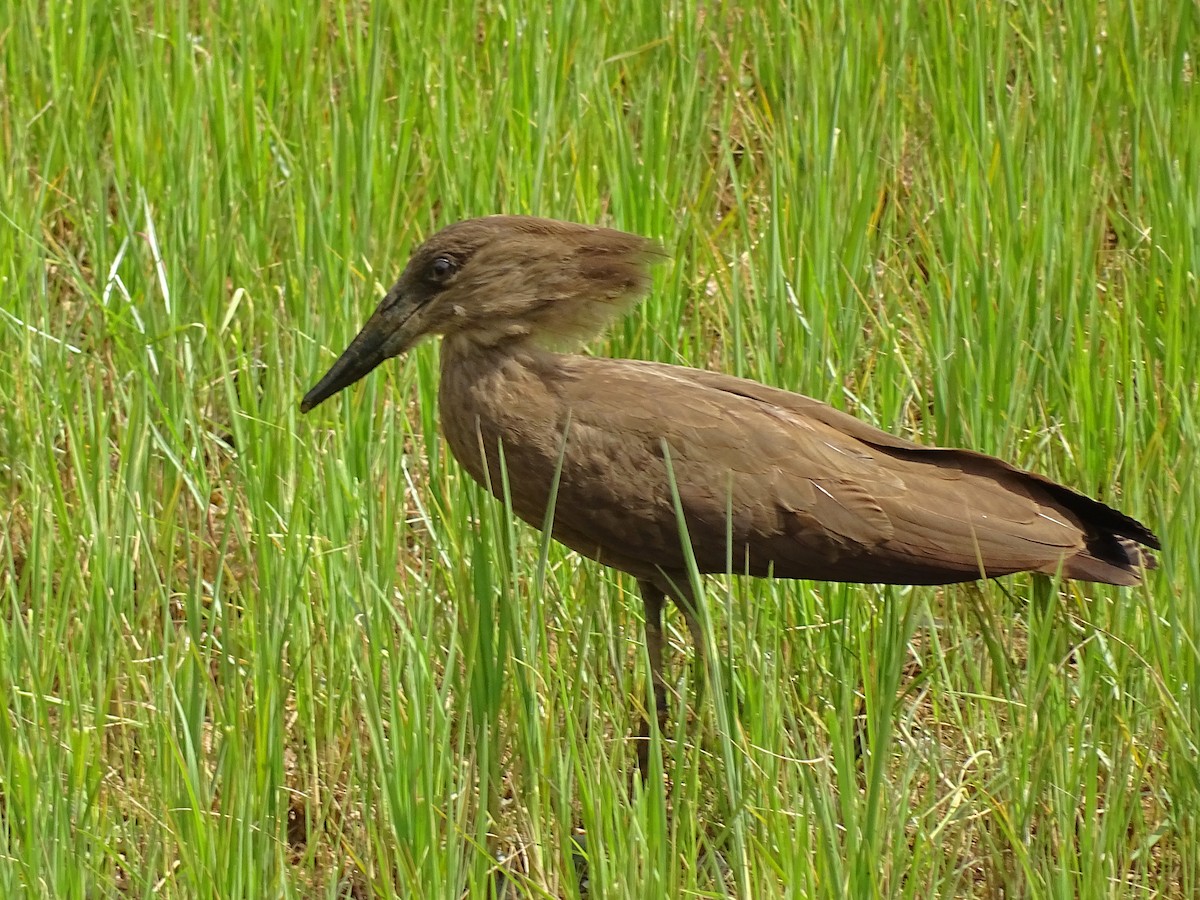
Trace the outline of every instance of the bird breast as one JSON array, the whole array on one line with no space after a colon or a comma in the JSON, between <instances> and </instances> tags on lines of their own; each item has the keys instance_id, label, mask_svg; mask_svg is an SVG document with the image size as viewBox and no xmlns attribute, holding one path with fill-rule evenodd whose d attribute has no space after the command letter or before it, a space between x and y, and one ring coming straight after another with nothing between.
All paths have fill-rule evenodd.
<instances>
[{"instance_id":1,"label":"bird breast","mask_svg":"<svg viewBox=\"0 0 1200 900\"><path fill-rule=\"evenodd\" d=\"M515 513L538 527L544 520L561 445L566 410L547 384L542 366L537 365L538 351L518 352L449 337L443 341L439 393L440 414L443 433L455 457L473 478L498 498L503 499L506 485Z\"/></svg>"},{"instance_id":2,"label":"bird breast","mask_svg":"<svg viewBox=\"0 0 1200 900\"><path fill-rule=\"evenodd\" d=\"M557 354L529 344L505 350L447 336L442 347L439 404L443 434L454 456L470 475L498 499L507 499L514 513L533 526L543 529L552 510L552 537L581 554L644 578L653 574L660 565L681 569L684 557L658 440L650 430L608 430L588 427L589 409L573 395L579 375L570 364L578 357Z\"/></svg>"}]
</instances>

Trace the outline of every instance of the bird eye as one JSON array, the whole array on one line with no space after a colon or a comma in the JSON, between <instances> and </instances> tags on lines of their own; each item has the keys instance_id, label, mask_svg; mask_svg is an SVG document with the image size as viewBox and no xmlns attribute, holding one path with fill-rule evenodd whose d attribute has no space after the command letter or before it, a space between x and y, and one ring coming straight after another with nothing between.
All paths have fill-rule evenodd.
<instances>
[{"instance_id":1,"label":"bird eye","mask_svg":"<svg viewBox=\"0 0 1200 900\"><path fill-rule=\"evenodd\" d=\"M448 257L440 256L434 259L430 265L430 271L434 278L439 280L443 280L453 274L457 267L454 261Z\"/></svg>"}]
</instances>

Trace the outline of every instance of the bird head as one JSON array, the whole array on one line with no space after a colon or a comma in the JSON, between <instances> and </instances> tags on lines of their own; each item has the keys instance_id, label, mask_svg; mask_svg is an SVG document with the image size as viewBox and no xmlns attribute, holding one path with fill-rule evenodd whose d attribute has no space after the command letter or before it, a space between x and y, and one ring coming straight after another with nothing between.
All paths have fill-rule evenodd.
<instances>
[{"instance_id":1,"label":"bird head","mask_svg":"<svg viewBox=\"0 0 1200 900\"><path fill-rule=\"evenodd\" d=\"M403 354L427 335L440 335L491 347L528 341L551 347L576 346L599 333L607 322L638 300L650 286L649 266L665 256L659 245L649 239L605 228L522 216L493 216L456 222L432 236L414 252L406 268L353 341L300 404L303 413L363 377L385 360Z\"/></svg>"}]
</instances>

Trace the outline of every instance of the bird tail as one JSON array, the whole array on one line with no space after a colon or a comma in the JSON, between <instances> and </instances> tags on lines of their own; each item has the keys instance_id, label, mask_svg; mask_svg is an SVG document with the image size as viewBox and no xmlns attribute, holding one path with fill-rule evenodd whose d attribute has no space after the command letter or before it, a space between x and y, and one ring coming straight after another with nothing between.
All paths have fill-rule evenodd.
<instances>
[{"instance_id":1,"label":"bird tail","mask_svg":"<svg viewBox=\"0 0 1200 900\"><path fill-rule=\"evenodd\" d=\"M1061 574L1067 578L1126 586L1142 584L1144 571L1157 568L1157 559L1136 540L1107 532L1091 536L1086 549L1063 562Z\"/></svg>"}]
</instances>

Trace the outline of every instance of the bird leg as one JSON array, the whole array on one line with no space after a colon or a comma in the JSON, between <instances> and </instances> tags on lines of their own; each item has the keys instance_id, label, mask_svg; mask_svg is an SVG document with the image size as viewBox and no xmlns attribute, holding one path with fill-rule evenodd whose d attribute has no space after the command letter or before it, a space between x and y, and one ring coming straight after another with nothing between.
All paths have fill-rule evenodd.
<instances>
[{"instance_id":1,"label":"bird leg","mask_svg":"<svg viewBox=\"0 0 1200 900\"><path fill-rule=\"evenodd\" d=\"M652 679L654 712L660 733L665 730L667 720L666 683L663 672L663 656L664 640L662 614L668 594L684 617L696 654L696 662L699 673L696 681L697 703L703 698L705 682L707 678L707 653L703 630L700 623L694 593L686 576L679 579L665 578L665 587L658 580L638 579L644 606L646 641ZM644 718L637 746L639 770L645 778L649 767L650 725L649 718Z\"/></svg>"},{"instance_id":2,"label":"bird leg","mask_svg":"<svg viewBox=\"0 0 1200 900\"><path fill-rule=\"evenodd\" d=\"M666 722L666 687L663 675L663 643L662 616L666 595L654 582L647 580L638 580L644 608L646 643L650 666L654 712L660 733L664 730ZM638 768L645 780L649 770L650 722L648 717L643 719L637 745Z\"/></svg>"},{"instance_id":3,"label":"bird leg","mask_svg":"<svg viewBox=\"0 0 1200 900\"><path fill-rule=\"evenodd\" d=\"M672 580L670 594L677 608L684 617L696 656L695 667L698 671L696 679L696 703L698 708L703 699L708 675L708 660L707 645L699 617L697 601L689 579L685 575L678 581Z\"/></svg>"}]
</instances>

